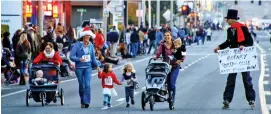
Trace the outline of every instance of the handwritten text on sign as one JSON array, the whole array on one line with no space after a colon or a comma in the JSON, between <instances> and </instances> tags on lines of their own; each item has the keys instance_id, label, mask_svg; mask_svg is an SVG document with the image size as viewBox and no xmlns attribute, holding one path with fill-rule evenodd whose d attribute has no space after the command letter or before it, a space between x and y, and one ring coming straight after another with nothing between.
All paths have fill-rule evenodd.
<instances>
[{"instance_id":1,"label":"handwritten text on sign","mask_svg":"<svg viewBox=\"0 0 271 114\"><path fill-rule=\"evenodd\" d=\"M242 51L238 48L227 49L218 51L218 57L220 69L220 73L222 74L235 73L239 72L252 71L259 70L257 53L256 50L256 48L252 46L253 47L244 47Z\"/></svg>"}]
</instances>

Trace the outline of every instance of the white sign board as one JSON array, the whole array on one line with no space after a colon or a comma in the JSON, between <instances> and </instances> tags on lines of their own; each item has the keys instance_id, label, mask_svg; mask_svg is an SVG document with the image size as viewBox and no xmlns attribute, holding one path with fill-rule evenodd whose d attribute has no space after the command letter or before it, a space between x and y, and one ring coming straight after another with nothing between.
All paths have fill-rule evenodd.
<instances>
[{"instance_id":1,"label":"white sign board","mask_svg":"<svg viewBox=\"0 0 271 114\"><path fill-rule=\"evenodd\" d=\"M168 10L163 14L163 17L167 20L165 21L170 21L170 18L171 12L172 11Z\"/></svg>"},{"instance_id":2,"label":"white sign board","mask_svg":"<svg viewBox=\"0 0 271 114\"><path fill-rule=\"evenodd\" d=\"M11 1L6 0L2 0L1 3L1 24L8 25L9 25L10 39L11 39L13 35L16 31L17 30L22 28L22 19L23 21L22 10L23 8L21 7L23 6L22 3L24 2L20 1L15 1L9 0Z\"/></svg>"},{"instance_id":3,"label":"white sign board","mask_svg":"<svg viewBox=\"0 0 271 114\"><path fill-rule=\"evenodd\" d=\"M250 71L254 71L259 70L258 62L258 58L256 50L256 47L252 46L250 47L246 47L241 50L242 49L237 48L221 50L218 51L218 59L220 68L220 72L221 74L225 74L241 72Z\"/></svg>"}]
</instances>

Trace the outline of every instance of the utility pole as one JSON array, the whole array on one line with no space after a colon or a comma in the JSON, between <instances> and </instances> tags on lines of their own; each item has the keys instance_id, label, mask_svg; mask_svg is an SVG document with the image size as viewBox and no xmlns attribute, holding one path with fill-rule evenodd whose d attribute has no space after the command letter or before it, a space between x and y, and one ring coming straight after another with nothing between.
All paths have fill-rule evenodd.
<instances>
[{"instance_id":1,"label":"utility pole","mask_svg":"<svg viewBox=\"0 0 271 114\"><path fill-rule=\"evenodd\" d=\"M143 11L143 18L142 16L143 27L146 27L146 2L145 4L146 0L142 0L142 4L141 8Z\"/></svg>"},{"instance_id":2,"label":"utility pole","mask_svg":"<svg viewBox=\"0 0 271 114\"><path fill-rule=\"evenodd\" d=\"M195 13L194 19L195 27L197 27L197 18L196 14L198 13L197 9L197 5L196 0L194 0L194 5L193 3L194 7L194 15Z\"/></svg>"},{"instance_id":3,"label":"utility pole","mask_svg":"<svg viewBox=\"0 0 271 114\"><path fill-rule=\"evenodd\" d=\"M43 1L38 1L38 20L39 34L42 38L43 36L43 21L44 17L43 10Z\"/></svg>"},{"instance_id":4,"label":"utility pole","mask_svg":"<svg viewBox=\"0 0 271 114\"><path fill-rule=\"evenodd\" d=\"M148 0L148 19L149 23L149 27L150 29L152 25L151 14L151 0Z\"/></svg>"},{"instance_id":5,"label":"utility pole","mask_svg":"<svg viewBox=\"0 0 271 114\"><path fill-rule=\"evenodd\" d=\"M173 12L174 14L173 7L173 0L171 0L170 3L171 12L170 15L170 27L173 28Z\"/></svg>"},{"instance_id":6,"label":"utility pole","mask_svg":"<svg viewBox=\"0 0 271 114\"><path fill-rule=\"evenodd\" d=\"M160 26L160 0L157 0L157 4L155 5L157 5L156 10L156 25L157 27Z\"/></svg>"},{"instance_id":7,"label":"utility pole","mask_svg":"<svg viewBox=\"0 0 271 114\"><path fill-rule=\"evenodd\" d=\"M103 33L105 41L107 41L107 19L109 15L109 12L107 8L107 0L103 0Z\"/></svg>"}]
</instances>

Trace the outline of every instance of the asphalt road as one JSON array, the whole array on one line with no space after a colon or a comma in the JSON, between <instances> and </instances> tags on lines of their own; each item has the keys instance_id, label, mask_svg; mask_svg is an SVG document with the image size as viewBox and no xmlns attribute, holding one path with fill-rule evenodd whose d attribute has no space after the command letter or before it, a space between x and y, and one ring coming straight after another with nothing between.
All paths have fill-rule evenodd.
<instances>
[{"instance_id":1,"label":"asphalt road","mask_svg":"<svg viewBox=\"0 0 271 114\"><path fill-rule=\"evenodd\" d=\"M155 114L171 113L180 114L262 114L262 106L259 97L259 80L261 71L256 71L251 73L253 80L254 88L256 92L256 109L252 111L246 100L242 79L239 73L237 78L234 97L229 110L222 110L223 97L222 97L226 82L227 75L221 75L219 72L218 59L217 55L213 53L213 49L219 44L223 42L226 38L226 31L221 31L219 32L214 32L211 42L206 42L205 45L193 45L187 47L187 57L185 61L182 65L183 68L180 72L180 74L177 80L177 88L175 108L174 110L169 110L167 102L157 103L154 106L154 111L150 111L148 104L146 111L142 111L140 102L141 100L141 92L144 91L145 77L145 70L148 61L151 56L150 55L142 56L122 62L121 64L128 62L132 62L134 65L138 79L140 89L136 90L135 97L136 104L126 109L124 87L115 85L116 91L120 94L116 97L113 97L112 102L113 107L106 110L102 110L103 97L101 83L94 71L93 73L91 83L91 92L92 98L90 108L86 109L81 109L78 91L78 83L74 76L60 84L60 87L64 89L65 93L65 105L61 107L59 98L57 104L51 103L50 105L42 107L40 103L35 103L32 99L29 107L26 106L25 101L25 95L24 88L22 87L18 89L2 89L1 104L2 114L11 114L15 113L22 114L35 114L37 113L44 114L48 113L53 114L70 114L87 113L110 114L140 114L138 113ZM270 42L269 44L264 41L267 34L261 33L263 37L259 43L261 47L270 53ZM118 77L120 77L122 66L120 65L113 68ZM269 64L271 61L270 55L266 55L266 58ZM270 97L265 99L270 101L271 101ZM267 88L263 88L266 92ZM259 54L262 51L258 50ZM13 93L17 91L17 94ZM269 89L270 91L270 84Z\"/></svg>"}]
</instances>

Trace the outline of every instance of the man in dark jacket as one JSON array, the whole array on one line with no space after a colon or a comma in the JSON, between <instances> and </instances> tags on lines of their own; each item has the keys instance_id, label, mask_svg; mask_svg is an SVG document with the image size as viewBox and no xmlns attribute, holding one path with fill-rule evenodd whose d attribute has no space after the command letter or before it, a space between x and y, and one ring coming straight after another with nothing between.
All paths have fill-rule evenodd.
<instances>
[{"instance_id":1,"label":"man in dark jacket","mask_svg":"<svg viewBox=\"0 0 271 114\"><path fill-rule=\"evenodd\" d=\"M253 46L253 40L250 33L249 32L247 27L236 20L240 19L237 17L238 13L238 11L233 9L229 9L231 10L228 10L228 14L226 18L228 23L231 27L227 29L227 40L223 43L214 49L214 52L217 53L217 50L224 49L228 47L231 48L238 48L242 49L245 47L249 46ZM242 77L245 89L246 97L246 98L249 103L249 104L253 109L255 107L254 102L255 104L255 92L253 88L252 79L250 75L250 72L242 72ZM224 100L223 105L224 103L223 109L227 109L229 108L229 104L232 100L234 92L235 84L236 77L237 73L230 73L227 79L227 84L224 93L223 98Z\"/></svg>"},{"instance_id":2,"label":"man in dark jacket","mask_svg":"<svg viewBox=\"0 0 271 114\"><path fill-rule=\"evenodd\" d=\"M118 39L119 41L119 35L118 31L117 31L115 26L114 26L109 35L109 40L111 45L110 48L110 55L113 57L115 57L116 53L117 45Z\"/></svg>"},{"instance_id":3,"label":"man in dark jacket","mask_svg":"<svg viewBox=\"0 0 271 114\"><path fill-rule=\"evenodd\" d=\"M149 32L148 35L148 39L149 37L150 43L149 50L147 54L150 54L150 52L153 46L154 48L156 44L155 45L156 41L155 36L156 32L153 27L152 27Z\"/></svg>"},{"instance_id":4,"label":"man in dark jacket","mask_svg":"<svg viewBox=\"0 0 271 114\"><path fill-rule=\"evenodd\" d=\"M131 35L131 45L132 57L136 57L138 50L138 45L140 40L139 39L139 35L137 30L135 29L134 29L132 34Z\"/></svg>"}]
</instances>

